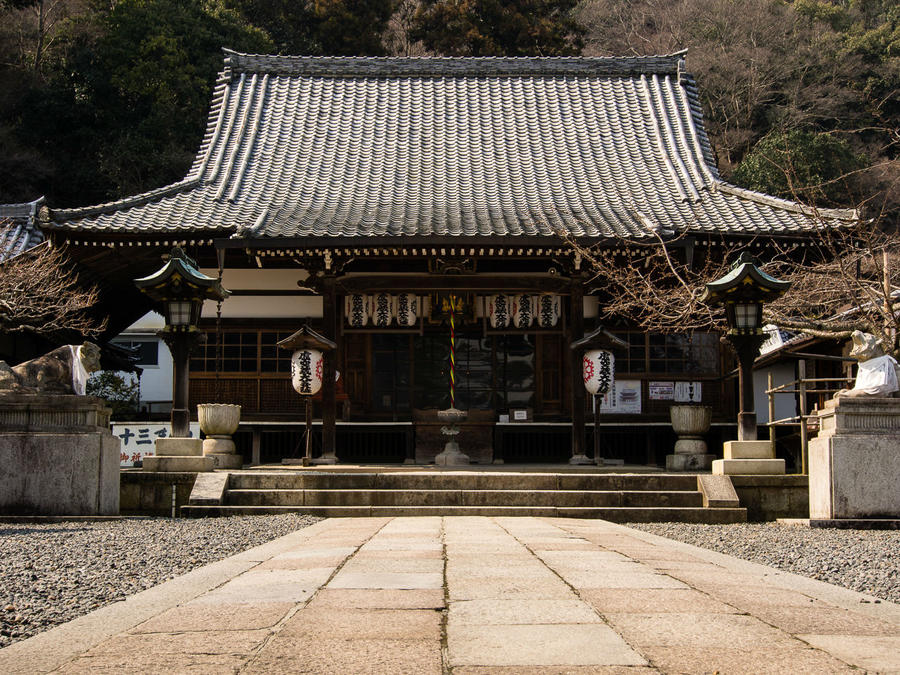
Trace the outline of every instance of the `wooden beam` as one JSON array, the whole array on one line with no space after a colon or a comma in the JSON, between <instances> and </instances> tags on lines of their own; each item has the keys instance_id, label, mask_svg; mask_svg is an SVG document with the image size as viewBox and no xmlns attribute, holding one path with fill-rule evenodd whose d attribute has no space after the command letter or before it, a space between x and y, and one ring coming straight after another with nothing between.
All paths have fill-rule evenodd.
<instances>
[{"instance_id":1,"label":"wooden beam","mask_svg":"<svg viewBox=\"0 0 900 675\"><path fill-rule=\"evenodd\" d=\"M518 291L549 292L565 295L571 290L570 282L557 276L549 275L529 277L458 275L365 276L344 278L337 281L338 288L344 293L362 293L384 291L414 291L418 292L455 290L464 291L493 291L514 292Z\"/></svg>"}]
</instances>

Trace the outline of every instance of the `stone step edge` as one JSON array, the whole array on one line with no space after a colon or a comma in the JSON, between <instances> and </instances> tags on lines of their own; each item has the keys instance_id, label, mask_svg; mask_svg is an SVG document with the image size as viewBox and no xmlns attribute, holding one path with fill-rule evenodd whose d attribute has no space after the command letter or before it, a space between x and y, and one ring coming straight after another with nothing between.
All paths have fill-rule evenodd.
<instances>
[{"instance_id":1,"label":"stone step edge","mask_svg":"<svg viewBox=\"0 0 900 675\"><path fill-rule=\"evenodd\" d=\"M292 513L299 513L329 517L418 516L443 516L466 515L491 516L524 516L594 518L623 522L664 522L735 523L747 521L747 510L742 508L698 507L586 507L460 506L456 507L436 506L318 506L307 507L289 506L184 506L181 510L182 517L192 517Z\"/></svg>"},{"instance_id":2,"label":"stone step edge","mask_svg":"<svg viewBox=\"0 0 900 675\"><path fill-rule=\"evenodd\" d=\"M406 494L415 493L441 494L458 493L467 493L483 495L492 493L503 494L580 495L610 495L614 494L633 495L672 495L699 494L699 490L540 490L506 489L468 489L464 488L452 489L406 488L227 488L227 494L253 494L262 493L285 494L295 494L307 492L319 492L333 494L352 494L375 493L381 494L394 493Z\"/></svg>"}]
</instances>

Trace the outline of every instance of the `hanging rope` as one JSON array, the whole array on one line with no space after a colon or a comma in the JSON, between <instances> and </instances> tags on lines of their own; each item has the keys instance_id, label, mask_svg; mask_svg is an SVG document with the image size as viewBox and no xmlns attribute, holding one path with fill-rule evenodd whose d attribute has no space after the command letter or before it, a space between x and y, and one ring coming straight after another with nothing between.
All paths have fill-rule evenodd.
<instances>
[{"instance_id":1,"label":"hanging rope","mask_svg":"<svg viewBox=\"0 0 900 675\"><path fill-rule=\"evenodd\" d=\"M217 301L216 318L216 342L214 399L216 403L224 403L222 389L221 374L224 366L223 345L223 339L221 322L222 306L222 300ZM221 261L218 268L218 280L220 287L223 277L223 267Z\"/></svg>"},{"instance_id":2,"label":"hanging rope","mask_svg":"<svg viewBox=\"0 0 900 675\"><path fill-rule=\"evenodd\" d=\"M450 407L455 409L455 328L454 311L455 297L451 295L450 302L450 354L449 358L450 370Z\"/></svg>"}]
</instances>

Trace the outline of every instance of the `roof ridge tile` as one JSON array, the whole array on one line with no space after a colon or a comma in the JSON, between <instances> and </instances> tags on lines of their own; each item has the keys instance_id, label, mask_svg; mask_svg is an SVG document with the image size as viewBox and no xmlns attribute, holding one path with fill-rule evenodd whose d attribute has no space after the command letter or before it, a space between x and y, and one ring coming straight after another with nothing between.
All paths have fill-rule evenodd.
<instances>
[{"instance_id":1,"label":"roof ridge tile","mask_svg":"<svg viewBox=\"0 0 900 675\"><path fill-rule=\"evenodd\" d=\"M614 57L371 57L345 56L298 56L251 54L224 49L226 68L234 72L245 72L332 77L436 77L551 76L569 75L586 76L617 76L647 74L679 73L679 66L687 50L665 55Z\"/></svg>"}]
</instances>

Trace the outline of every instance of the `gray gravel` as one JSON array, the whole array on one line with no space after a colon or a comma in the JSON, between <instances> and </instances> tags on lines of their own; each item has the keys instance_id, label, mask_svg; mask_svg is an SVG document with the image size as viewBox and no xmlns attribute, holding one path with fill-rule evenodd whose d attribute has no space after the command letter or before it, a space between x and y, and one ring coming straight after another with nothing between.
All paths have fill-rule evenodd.
<instances>
[{"instance_id":1,"label":"gray gravel","mask_svg":"<svg viewBox=\"0 0 900 675\"><path fill-rule=\"evenodd\" d=\"M673 523L630 524L630 527L811 578L894 602L900 602L900 530L885 531L821 529L765 523L725 525L704 525Z\"/></svg>"},{"instance_id":2,"label":"gray gravel","mask_svg":"<svg viewBox=\"0 0 900 675\"><path fill-rule=\"evenodd\" d=\"M0 523L0 648L21 640L202 566L256 546L316 522L319 518L295 514L266 516L243 516L203 519L156 519L28 524Z\"/></svg>"}]
</instances>

